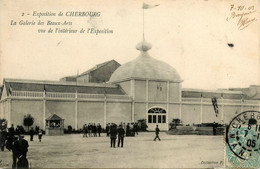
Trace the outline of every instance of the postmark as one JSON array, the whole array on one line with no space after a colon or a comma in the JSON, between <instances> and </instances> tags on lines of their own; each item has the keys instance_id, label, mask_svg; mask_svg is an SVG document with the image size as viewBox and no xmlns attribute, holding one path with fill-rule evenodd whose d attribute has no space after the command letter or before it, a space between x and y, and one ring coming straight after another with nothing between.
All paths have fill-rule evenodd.
<instances>
[{"instance_id":1,"label":"postmark","mask_svg":"<svg viewBox=\"0 0 260 169\"><path fill-rule=\"evenodd\" d=\"M227 145L226 150L226 163L230 163L234 166L238 163L242 163L247 167L258 167L259 165L260 149L260 112L252 110L253 111L246 111L239 114L231 120L231 121L227 128L226 133L226 141Z\"/></svg>"}]
</instances>

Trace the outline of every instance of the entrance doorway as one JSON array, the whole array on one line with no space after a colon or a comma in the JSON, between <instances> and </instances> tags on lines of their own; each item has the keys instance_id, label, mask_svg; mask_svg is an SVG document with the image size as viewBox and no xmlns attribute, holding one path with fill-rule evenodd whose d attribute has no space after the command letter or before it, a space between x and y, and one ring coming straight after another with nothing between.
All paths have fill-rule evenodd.
<instances>
[{"instance_id":1,"label":"entrance doorway","mask_svg":"<svg viewBox=\"0 0 260 169\"><path fill-rule=\"evenodd\" d=\"M166 123L166 110L162 108L156 107L154 108L152 108L148 110L148 123L151 123L149 124L153 123L157 124Z\"/></svg>"}]
</instances>

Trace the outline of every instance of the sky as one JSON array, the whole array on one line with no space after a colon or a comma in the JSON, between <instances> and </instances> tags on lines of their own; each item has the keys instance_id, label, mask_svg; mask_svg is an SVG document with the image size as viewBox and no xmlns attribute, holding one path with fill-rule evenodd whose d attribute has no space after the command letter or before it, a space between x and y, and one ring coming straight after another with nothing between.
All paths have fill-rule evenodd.
<instances>
[{"instance_id":1,"label":"sky","mask_svg":"<svg viewBox=\"0 0 260 169\"><path fill-rule=\"evenodd\" d=\"M259 32L260 24L259 1L255 0L246 2L226 0L170 0L158 1L148 0L144 2L150 5L161 4L156 7L144 10L144 25L143 18L142 1L132 0L121 1L117 0L98 0L94 1L86 0L60 0L54 1L48 0L44 1L36 0L16 0L12 1L1 0L0 40L0 85L4 78L32 79L43 80L58 80L63 77L81 73L100 63L113 59L122 64L126 63L138 57L139 53L134 47L142 40L143 26L146 41L150 42L153 46L149 53L152 57L165 62L175 68L183 80L183 88L215 89L220 88L245 88L251 85L260 85L260 57ZM106 29L113 30L112 34L97 34L81 33L72 34L58 33L38 33L38 29L44 29L48 30L52 28L83 29L93 28L102 30ZM65 13L69 11L87 12L89 11L100 12L100 17L88 17L46 16L38 17L33 15L33 11L40 12ZM243 19L254 20L245 28L240 30L239 23L240 16L231 17L233 11L240 15L244 13ZM46 25L47 21L56 22L72 22L72 25ZM36 25L20 25L19 22L35 21ZM244 6L247 10L233 10L239 6ZM45 25L37 25L37 24L40 19ZM235 8L230 10L233 3ZM251 14L244 14L251 10ZM10 24L16 21L17 25Z\"/></svg>"}]
</instances>

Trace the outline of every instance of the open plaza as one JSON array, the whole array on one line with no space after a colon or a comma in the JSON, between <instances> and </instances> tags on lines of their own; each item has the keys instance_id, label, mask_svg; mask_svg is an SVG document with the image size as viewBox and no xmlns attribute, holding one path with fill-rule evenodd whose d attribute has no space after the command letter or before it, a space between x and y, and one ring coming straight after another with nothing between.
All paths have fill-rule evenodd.
<instances>
[{"instance_id":1,"label":"open plaza","mask_svg":"<svg viewBox=\"0 0 260 169\"><path fill-rule=\"evenodd\" d=\"M102 133L101 137L93 137L83 138L83 134L66 134L62 136L43 136L42 142L39 142L37 135L34 136L34 141L29 141L29 136L26 134L25 139L29 142L29 147L27 157L31 168L214 168L223 166L224 152L224 147L223 136L210 136L188 135L169 135L164 132L160 133L161 141L153 141L155 134L154 132L142 132L134 137L125 137L124 148L110 148L110 138L105 136L105 133ZM0 167L7 168L12 168L12 152L7 150L4 151L0 153L1 165Z\"/></svg>"}]
</instances>

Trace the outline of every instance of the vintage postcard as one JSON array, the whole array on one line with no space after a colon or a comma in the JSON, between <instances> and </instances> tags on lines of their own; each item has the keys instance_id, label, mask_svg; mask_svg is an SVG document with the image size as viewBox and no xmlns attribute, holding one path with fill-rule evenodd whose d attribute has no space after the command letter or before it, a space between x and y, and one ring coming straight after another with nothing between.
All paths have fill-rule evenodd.
<instances>
[{"instance_id":1,"label":"vintage postcard","mask_svg":"<svg viewBox=\"0 0 260 169\"><path fill-rule=\"evenodd\" d=\"M260 15L260 0L247 1L237 0L118 0L44 0L0 0L0 159L0 168L260 168L260 158Z\"/></svg>"}]
</instances>

